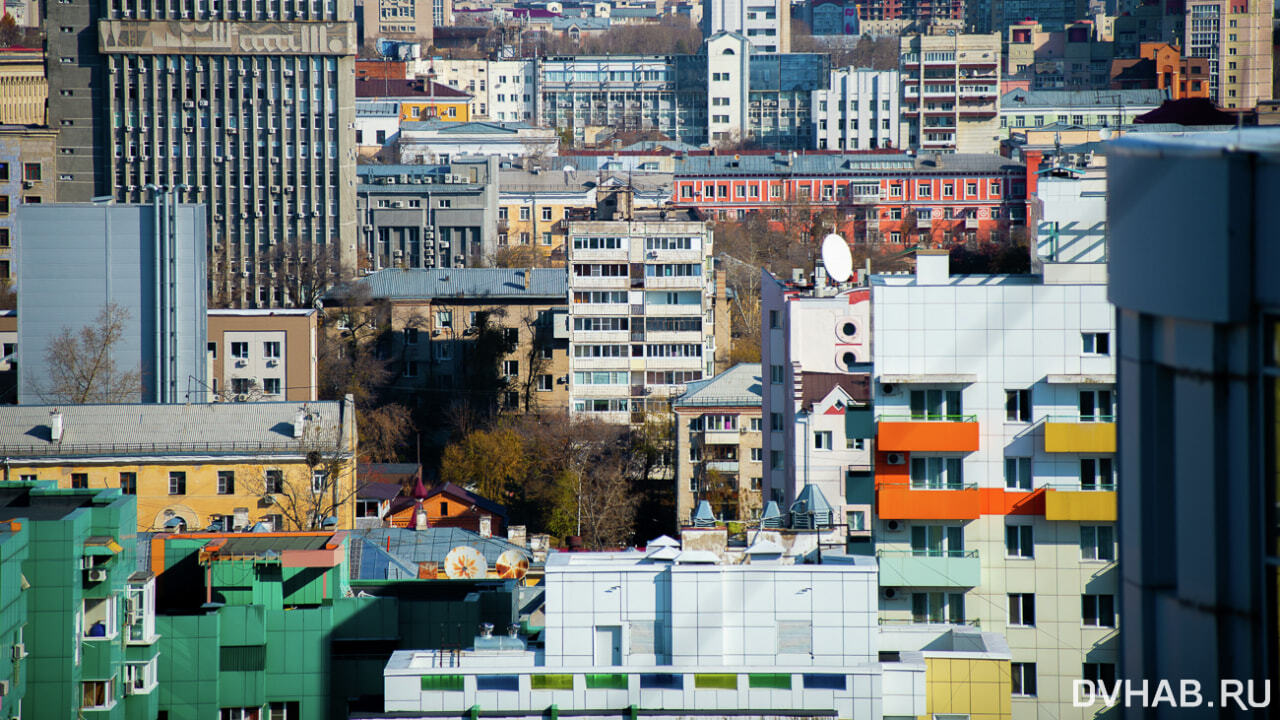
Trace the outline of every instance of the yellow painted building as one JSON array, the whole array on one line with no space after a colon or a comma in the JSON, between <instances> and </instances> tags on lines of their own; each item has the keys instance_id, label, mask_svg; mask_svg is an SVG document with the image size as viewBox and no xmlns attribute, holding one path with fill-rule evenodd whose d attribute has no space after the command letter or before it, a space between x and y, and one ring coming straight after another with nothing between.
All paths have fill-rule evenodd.
<instances>
[{"instance_id":1,"label":"yellow painted building","mask_svg":"<svg viewBox=\"0 0 1280 720\"><path fill-rule=\"evenodd\" d=\"M445 122L470 122L470 106L473 96L469 93L429 79L402 79L364 78L355 80L357 98L362 101L386 101L399 103L401 121L418 121L437 120Z\"/></svg>"},{"instance_id":2,"label":"yellow painted building","mask_svg":"<svg viewBox=\"0 0 1280 720\"><path fill-rule=\"evenodd\" d=\"M272 402L171 405L139 404L116 405L16 406L0 414L0 444L4 480L53 480L65 488L117 488L138 498L138 531L225 529L236 530L264 522L273 530L345 529L354 527L357 437L352 400L341 402Z\"/></svg>"}]
</instances>

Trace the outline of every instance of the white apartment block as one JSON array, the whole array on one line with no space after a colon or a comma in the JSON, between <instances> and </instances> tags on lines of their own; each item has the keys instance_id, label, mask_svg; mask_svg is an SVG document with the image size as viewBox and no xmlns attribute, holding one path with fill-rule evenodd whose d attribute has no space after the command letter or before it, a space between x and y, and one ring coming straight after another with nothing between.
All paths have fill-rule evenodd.
<instances>
[{"instance_id":1,"label":"white apartment block","mask_svg":"<svg viewBox=\"0 0 1280 720\"><path fill-rule=\"evenodd\" d=\"M717 283L712 261L713 245L712 233L703 221L665 219L658 211L625 213L632 219L568 222L570 366L570 413L614 423L643 422L645 410L668 412L668 399L683 393L688 382L713 376L715 356L716 348Z\"/></svg>"},{"instance_id":2,"label":"white apartment block","mask_svg":"<svg viewBox=\"0 0 1280 720\"><path fill-rule=\"evenodd\" d=\"M876 565L868 558L826 556L821 564L785 564L778 544L760 539L747 552L747 564L724 564L713 551L682 549L677 541L664 537L651 542L643 552L551 553L546 562L544 649L527 649L520 635L475 638L473 647L451 654L428 649L396 651L384 669L385 711L441 714L501 710L504 716L520 719L544 717L548 707L566 715L635 716L636 708L654 708L643 715L674 720L712 715L724 718L860 718L929 717L952 710L973 711L1008 701L1008 654L997 634L933 627L913 633L882 629L876 620Z\"/></svg>"},{"instance_id":3,"label":"white apartment block","mask_svg":"<svg viewBox=\"0 0 1280 720\"><path fill-rule=\"evenodd\" d=\"M535 105L536 68L534 60L503 60L435 58L415 61L410 64L409 74L414 76L434 74L436 81L471 93L470 115L473 120L494 120L502 122L527 121L532 123Z\"/></svg>"},{"instance_id":4,"label":"white apartment block","mask_svg":"<svg viewBox=\"0 0 1280 720\"><path fill-rule=\"evenodd\" d=\"M828 89L813 91L812 111L813 135L818 150L862 150L897 146L901 135L900 120L900 75L898 71L880 71L848 67L832 70Z\"/></svg>"},{"instance_id":5,"label":"white apartment block","mask_svg":"<svg viewBox=\"0 0 1280 720\"><path fill-rule=\"evenodd\" d=\"M749 120L750 44L742 35L731 32L722 32L710 38L706 43L708 67L707 109L708 137L713 144L725 142L733 143L745 140L751 127Z\"/></svg>"},{"instance_id":6,"label":"white apartment block","mask_svg":"<svg viewBox=\"0 0 1280 720\"><path fill-rule=\"evenodd\" d=\"M869 551L871 536L871 437L869 376L871 359L870 292L866 287L840 290L785 283L763 270L761 315L763 326L761 375L764 389L762 402L764 499L776 501L785 516L808 484L817 488L832 507L834 523L847 525L851 551L861 544Z\"/></svg>"},{"instance_id":7,"label":"white apartment block","mask_svg":"<svg viewBox=\"0 0 1280 720\"><path fill-rule=\"evenodd\" d=\"M711 37L720 32L730 32L739 34L749 39L753 52L780 53L790 53L790 21L791 3L787 0L702 0L702 24L703 37Z\"/></svg>"},{"instance_id":8,"label":"white apartment block","mask_svg":"<svg viewBox=\"0 0 1280 720\"><path fill-rule=\"evenodd\" d=\"M1115 679L1117 655L1119 578L1115 558L1115 404L1114 311L1107 299L1105 263L1043 263L1043 275L950 275L946 251L919 251L915 275L874 277L872 286L875 409L877 414L876 499L882 622L972 624L1006 636L1012 655L1013 718L1087 718L1102 710L1072 707L1072 682L1079 679Z\"/></svg>"}]
</instances>

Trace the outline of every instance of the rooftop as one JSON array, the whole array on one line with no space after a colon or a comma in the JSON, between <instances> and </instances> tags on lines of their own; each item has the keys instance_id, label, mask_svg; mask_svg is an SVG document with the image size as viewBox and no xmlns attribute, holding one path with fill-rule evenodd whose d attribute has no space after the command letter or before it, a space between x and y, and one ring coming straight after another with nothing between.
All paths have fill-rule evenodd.
<instances>
[{"instance_id":1,"label":"rooftop","mask_svg":"<svg viewBox=\"0 0 1280 720\"><path fill-rule=\"evenodd\" d=\"M1001 101L1002 112L1024 109L1077 108L1101 107L1105 108L1122 107L1158 107L1168 96L1167 91L1154 89L1120 90L1036 90L1014 89L1002 96Z\"/></svg>"},{"instance_id":2,"label":"rooftop","mask_svg":"<svg viewBox=\"0 0 1280 720\"><path fill-rule=\"evenodd\" d=\"M333 443L337 438L342 418L342 408L339 402L324 401L306 403L290 402L82 405L49 406L29 405L11 406L0 414L0 455L26 458L155 455L297 454L304 451L303 442ZM305 407L315 427L323 429L319 437L294 439L294 424L300 409ZM61 413L63 426L61 441L51 440L51 414L56 410Z\"/></svg>"},{"instance_id":3,"label":"rooftop","mask_svg":"<svg viewBox=\"0 0 1280 720\"><path fill-rule=\"evenodd\" d=\"M462 268L458 269L384 269L361 278L355 282L368 289L372 298L395 300L422 300L445 298L476 300L491 299L553 299L559 302L567 302L568 294L567 270L560 268L513 269L509 268ZM530 274L527 288L526 274Z\"/></svg>"},{"instance_id":4,"label":"rooftop","mask_svg":"<svg viewBox=\"0 0 1280 720\"><path fill-rule=\"evenodd\" d=\"M14 483L13 487L0 487L0 521L4 521L23 518L33 521L59 521L77 509L93 505L93 497L102 490L70 492L66 491L32 492L37 489L29 484L20 484Z\"/></svg>"},{"instance_id":5,"label":"rooftop","mask_svg":"<svg viewBox=\"0 0 1280 720\"><path fill-rule=\"evenodd\" d=\"M674 404L676 408L737 405L759 408L762 404L762 390L761 363L740 363L709 379L689 382L685 393L675 400Z\"/></svg>"},{"instance_id":6,"label":"rooftop","mask_svg":"<svg viewBox=\"0 0 1280 720\"><path fill-rule=\"evenodd\" d=\"M469 100L473 96L466 92L438 82L421 79L398 79L363 78L355 80L356 98L394 98L417 99L444 99L462 101Z\"/></svg>"},{"instance_id":7,"label":"rooftop","mask_svg":"<svg viewBox=\"0 0 1280 720\"><path fill-rule=\"evenodd\" d=\"M433 132L444 135L519 135L521 131L539 131L548 135L554 135L554 130L543 128L522 122L473 121L461 122L451 122L439 120L402 121L401 131Z\"/></svg>"},{"instance_id":8,"label":"rooftop","mask_svg":"<svg viewBox=\"0 0 1280 720\"><path fill-rule=\"evenodd\" d=\"M356 117L388 117L395 118L399 116L399 110L398 103L393 101L373 100L359 100L356 104Z\"/></svg>"}]
</instances>

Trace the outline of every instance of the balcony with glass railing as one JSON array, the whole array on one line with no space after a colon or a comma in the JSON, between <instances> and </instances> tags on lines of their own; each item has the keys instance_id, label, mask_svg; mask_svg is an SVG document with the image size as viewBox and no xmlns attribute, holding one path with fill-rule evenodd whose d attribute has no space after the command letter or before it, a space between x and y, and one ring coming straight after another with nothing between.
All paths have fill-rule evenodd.
<instances>
[{"instance_id":1,"label":"balcony with glass railing","mask_svg":"<svg viewBox=\"0 0 1280 720\"><path fill-rule=\"evenodd\" d=\"M1078 415L1051 415L1046 418L1044 424L1044 450L1048 453L1114 453L1116 449L1115 415L1106 414Z\"/></svg>"},{"instance_id":2,"label":"balcony with glass railing","mask_svg":"<svg viewBox=\"0 0 1280 720\"><path fill-rule=\"evenodd\" d=\"M879 566L879 582L881 587L913 587L968 588L980 585L981 570L978 550L946 549L913 549L909 550L877 550Z\"/></svg>"}]
</instances>

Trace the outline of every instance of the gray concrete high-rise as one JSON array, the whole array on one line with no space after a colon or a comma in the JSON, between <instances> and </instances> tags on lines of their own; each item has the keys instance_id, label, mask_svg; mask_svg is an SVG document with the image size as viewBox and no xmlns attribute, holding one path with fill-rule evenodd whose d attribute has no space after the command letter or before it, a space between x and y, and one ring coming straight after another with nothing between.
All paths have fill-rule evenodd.
<instances>
[{"instance_id":1,"label":"gray concrete high-rise","mask_svg":"<svg viewBox=\"0 0 1280 720\"><path fill-rule=\"evenodd\" d=\"M143 202L147 184L178 189L181 201L207 204L210 300L217 305L268 307L309 304L337 265L354 268L356 256L354 107L354 58L356 47L353 0L289 0L267 3L242 0L177 0L171 3L130 0L46 3L50 124L59 129L59 201L82 202L107 194L120 202Z\"/></svg>"},{"instance_id":2,"label":"gray concrete high-rise","mask_svg":"<svg viewBox=\"0 0 1280 720\"><path fill-rule=\"evenodd\" d=\"M110 304L123 311L121 335L109 354L117 373L141 372L141 391L112 401L175 403L206 400L207 310L205 287L206 209L200 205L173 203L174 193L162 193L158 203L122 205L111 202L22 205L17 214L20 242L18 246L18 401L22 404L62 403L69 400L56 392L59 378L54 377L47 358L51 344L66 329L77 335L83 327L99 329L99 314ZM81 368L88 366L89 358L82 358Z\"/></svg>"}]
</instances>

